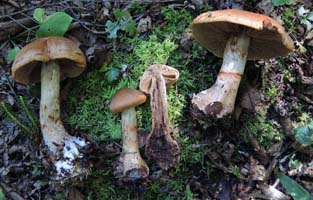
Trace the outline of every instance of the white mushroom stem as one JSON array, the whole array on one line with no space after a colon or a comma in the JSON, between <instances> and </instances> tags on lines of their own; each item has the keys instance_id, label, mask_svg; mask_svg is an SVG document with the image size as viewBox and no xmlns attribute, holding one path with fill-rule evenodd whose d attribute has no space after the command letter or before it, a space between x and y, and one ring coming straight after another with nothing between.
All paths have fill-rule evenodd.
<instances>
[{"instance_id":1,"label":"white mushroom stem","mask_svg":"<svg viewBox=\"0 0 313 200\"><path fill-rule=\"evenodd\" d=\"M139 144L137 130L137 122L135 108L133 108L135 107L124 110L122 113L122 120L123 142L123 156L122 160L123 166L123 174L125 177L133 180L145 178L148 174L149 173L149 169L146 164L142 158L140 154L139 148Z\"/></svg>"},{"instance_id":2,"label":"white mushroom stem","mask_svg":"<svg viewBox=\"0 0 313 200\"><path fill-rule=\"evenodd\" d=\"M52 62L44 63L42 64L41 73L41 90L40 113L40 122L44 140L50 151L54 154L56 153L58 145L62 145L64 140L65 140L71 137L66 131L62 123L60 116L60 102L59 98L60 90L60 67L57 62L50 61Z\"/></svg>"},{"instance_id":3,"label":"white mushroom stem","mask_svg":"<svg viewBox=\"0 0 313 200\"><path fill-rule=\"evenodd\" d=\"M41 90L40 113L40 123L44 141L51 153L58 158L63 152L63 155L61 156L62 160L57 161L55 164L58 176L63 176L68 173L73 175L73 172L81 172L81 168L80 170L79 167L75 167L75 159L81 156L78 150L77 145L81 146L85 146L86 142L82 138L74 137L68 134L63 125L60 116L60 103L59 99L60 89L60 67L57 62L52 61L42 64L41 71Z\"/></svg>"},{"instance_id":4,"label":"white mushroom stem","mask_svg":"<svg viewBox=\"0 0 313 200\"><path fill-rule=\"evenodd\" d=\"M223 63L215 83L212 87L206 90L201 92L193 97L192 103L194 108L201 111L208 116L216 116L217 118L221 118L232 113L234 109L235 101L238 89L244 70L247 58L250 39L246 34L242 33L242 34L230 37L225 47L223 59Z\"/></svg>"}]
</instances>

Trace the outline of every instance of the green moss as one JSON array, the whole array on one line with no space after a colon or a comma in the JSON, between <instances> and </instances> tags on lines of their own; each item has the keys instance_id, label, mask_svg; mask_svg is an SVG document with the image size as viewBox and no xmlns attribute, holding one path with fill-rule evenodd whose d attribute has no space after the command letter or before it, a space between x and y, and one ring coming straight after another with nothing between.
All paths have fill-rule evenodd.
<instances>
[{"instance_id":1,"label":"green moss","mask_svg":"<svg viewBox=\"0 0 313 200\"><path fill-rule=\"evenodd\" d=\"M161 28L157 27L154 30L154 32L158 37L163 38L169 37L169 36L177 39L180 35L179 34L187 30L188 28L189 23L192 21L192 17L190 13L186 10L185 9L177 10L173 7L169 6L170 7L163 8L161 11L162 15L164 16L164 20L166 24L167 25Z\"/></svg>"},{"instance_id":2,"label":"green moss","mask_svg":"<svg viewBox=\"0 0 313 200\"><path fill-rule=\"evenodd\" d=\"M261 111L254 115L253 117L249 115L244 117L246 118L242 121L244 121L245 125L241 130L241 134L247 143L248 139L248 135L251 134L255 137L259 144L267 148L269 147L276 142L281 140L283 138L283 134L280 132L278 127L271 120L267 119L267 114L266 110L261 110Z\"/></svg>"},{"instance_id":3,"label":"green moss","mask_svg":"<svg viewBox=\"0 0 313 200\"><path fill-rule=\"evenodd\" d=\"M293 30L295 27L296 13L296 9L294 8L286 8L282 16L282 21L283 19L284 23L287 27L289 29Z\"/></svg>"},{"instance_id":4,"label":"green moss","mask_svg":"<svg viewBox=\"0 0 313 200\"><path fill-rule=\"evenodd\" d=\"M279 97L280 93L277 87L273 84L272 84L267 88L265 96L266 95L269 99L270 103L273 104L276 102L277 97Z\"/></svg>"},{"instance_id":5,"label":"green moss","mask_svg":"<svg viewBox=\"0 0 313 200\"><path fill-rule=\"evenodd\" d=\"M88 194L90 200L101 199L157 199L161 200L166 199L190 199L193 194L188 186L188 180L195 174L193 174L196 168L208 168L208 166L203 162L207 147L205 145L201 145L195 140L185 136L175 138L179 141L182 151L179 165L171 175L162 178L162 180L151 180L152 182L145 186L138 187L134 191L115 185L115 181L112 172L112 163L116 158L104 161L102 169L94 170L90 176L86 183Z\"/></svg>"}]
</instances>

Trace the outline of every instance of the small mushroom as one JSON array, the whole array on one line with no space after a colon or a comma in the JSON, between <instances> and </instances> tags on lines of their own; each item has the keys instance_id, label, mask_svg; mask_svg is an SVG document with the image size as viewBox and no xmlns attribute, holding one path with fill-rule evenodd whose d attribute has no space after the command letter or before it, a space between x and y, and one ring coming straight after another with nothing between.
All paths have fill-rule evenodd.
<instances>
[{"instance_id":1,"label":"small mushroom","mask_svg":"<svg viewBox=\"0 0 313 200\"><path fill-rule=\"evenodd\" d=\"M176 82L179 76L179 72L175 69L171 67L164 65L157 64L148 67L141 78L139 88L140 86L140 90L150 95L150 100L152 115L152 129L150 134L147 139L146 144L146 153L147 157L151 159L156 161L162 169L167 169L174 166L178 162L180 150L177 142L171 137L168 116L166 86L170 86Z\"/></svg>"},{"instance_id":2,"label":"small mushroom","mask_svg":"<svg viewBox=\"0 0 313 200\"><path fill-rule=\"evenodd\" d=\"M86 142L82 138L74 137L68 134L64 127L60 117L60 102L59 98L60 94L60 81L67 77L76 77L86 68L86 61L84 56L80 49L71 40L61 37L47 37L38 39L22 48L15 58L12 69L13 77L16 81L24 84L35 83L41 81L40 119L40 123L44 141L50 151L56 158L63 157L64 159L56 162L55 165L58 175L61 177L67 174L75 175L82 172L80 167L76 166L76 158L80 157L78 146L85 146ZM62 151L63 155L60 154Z\"/></svg>"},{"instance_id":3,"label":"small mushroom","mask_svg":"<svg viewBox=\"0 0 313 200\"><path fill-rule=\"evenodd\" d=\"M120 158L121 166L117 166L121 169L116 171L122 171L122 179L126 181L134 181L141 180L147 177L149 173L149 169L148 167L140 155L138 138L137 131L137 121L136 116L135 107L145 102L147 96L140 91L133 89L125 88L118 91L113 98L110 105L110 112L117 113L121 112L122 118L123 145L123 152Z\"/></svg>"},{"instance_id":4,"label":"small mushroom","mask_svg":"<svg viewBox=\"0 0 313 200\"><path fill-rule=\"evenodd\" d=\"M190 26L194 39L215 55L219 57L223 57L223 63L215 83L212 87L199 93L192 98L192 112L193 116L209 116L219 118L226 116L232 113L234 109L235 101L239 85L245 68L246 60L267 59L286 55L293 50L293 43L291 39L280 24L272 18L263 15L240 10L229 9L231 10L222 10L203 13L193 20Z\"/></svg>"}]
</instances>

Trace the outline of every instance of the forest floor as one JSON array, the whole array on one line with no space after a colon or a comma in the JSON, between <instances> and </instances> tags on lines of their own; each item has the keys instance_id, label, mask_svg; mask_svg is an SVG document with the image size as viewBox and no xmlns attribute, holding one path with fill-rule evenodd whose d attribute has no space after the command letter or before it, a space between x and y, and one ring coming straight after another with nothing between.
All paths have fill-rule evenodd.
<instances>
[{"instance_id":1,"label":"forest floor","mask_svg":"<svg viewBox=\"0 0 313 200\"><path fill-rule=\"evenodd\" d=\"M313 107L313 4L311 0L286 1L278 0L246 0L244 6L244 10L268 15L282 23L294 42L295 50L287 56L270 60L248 61L237 97L235 110L231 120L226 123L208 123L204 126L198 124L189 112L192 95L208 88L214 83L223 60L215 56L193 40L189 25L194 18L203 12L231 7L234 1L202 0L178 1L171 0L153 1L131 1L23 0L2 0L0 4L0 105L0 200L5 199L81 199L95 200L102 199L217 199L221 200L234 199L292 199L290 189L301 185L305 190L301 194L313 194L313 134L312 129ZM83 51L88 61L88 67L79 77L65 80L61 83L61 97L62 119L66 128L70 134L85 138L91 144L85 150L88 160L89 174L80 180L69 180L62 183L50 181L54 169L46 149L41 139L39 119L40 84L23 85L14 81L11 73L12 61L7 54L16 47L21 48L34 39L38 25L33 18L33 13L36 8L44 8L48 15L57 11L64 11L74 19L72 25L65 36L75 41ZM120 114L112 114L109 110L110 101L118 89L125 87L138 88L140 76L148 66L156 63L169 65L180 71L180 77L176 84L168 88L169 117L173 138L178 141L181 150L179 164L170 170L163 170L153 161L147 160L151 175L145 181L126 184L114 177L113 166L121 152L121 127ZM137 109L137 116L141 149L145 160L144 148L146 136L151 130L151 117L149 100ZM279 173L285 174L300 185L291 182L284 187L279 178ZM114 24L114 28L106 26L108 19Z\"/></svg>"}]
</instances>

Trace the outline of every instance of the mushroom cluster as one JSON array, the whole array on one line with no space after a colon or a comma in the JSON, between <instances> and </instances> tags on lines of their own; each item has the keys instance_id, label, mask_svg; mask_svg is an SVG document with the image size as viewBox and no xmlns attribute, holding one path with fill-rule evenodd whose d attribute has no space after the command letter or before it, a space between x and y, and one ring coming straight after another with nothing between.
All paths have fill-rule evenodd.
<instances>
[{"instance_id":1,"label":"mushroom cluster","mask_svg":"<svg viewBox=\"0 0 313 200\"><path fill-rule=\"evenodd\" d=\"M68 77L76 77L86 68L86 60L81 50L70 40L63 37L47 37L38 39L25 46L21 50L16 56L12 69L13 77L17 82L25 84L41 82L40 118L40 125L44 141L50 152L56 159L55 165L57 172L57 178L61 178L65 176L74 176L85 172L85 169L81 168L76 160L83 156L79 149L88 143L82 138L72 136L68 134L63 125L60 116L60 81Z\"/></svg>"},{"instance_id":2,"label":"mushroom cluster","mask_svg":"<svg viewBox=\"0 0 313 200\"><path fill-rule=\"evenodd\" d=\"M222 118L233 113L238 88L245 68L246 60L264 59L268 59L286 55L293 50L293 42L284 29L277 21L267 16L240 10L230 9L228 10L211 11L202 14L193 20L190 26L193 37L204 47L215 55L223 58L223 63L215 83L212 87L193 96L192 103L192 115L196 118Z\"/></svg>"},{"instance_id":3,"label":"mushroom cluster","mask_svg":"<svg viewBox=\"0 0 313 200\"><path fill-rule=\"evenodd\" d=\"M146 141L146 147L145 151L148 158L157 162L162 169L169 169L178 163L180 150L177 142L171 137L168 116L167 101L166 86L171 86L176 82L179 76L179 72L175 69L169 66L156 64L147 68L140 80L139 87L141 91L128 88L124 88L117 91L110 104L110 111L113 113L117 113L121 112L122 118L122 126L123 138L122 153L119 159L118 165L115 169L115 175L123 181L135 181L142 180L147 177L149 173L149 169L140 154L138 137L137 132L137 124L135 107L145 102L146 100L146 94L150 94L150 102L152 114L152 129Z\"/></svg>"}]
</instances>

